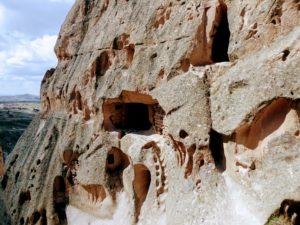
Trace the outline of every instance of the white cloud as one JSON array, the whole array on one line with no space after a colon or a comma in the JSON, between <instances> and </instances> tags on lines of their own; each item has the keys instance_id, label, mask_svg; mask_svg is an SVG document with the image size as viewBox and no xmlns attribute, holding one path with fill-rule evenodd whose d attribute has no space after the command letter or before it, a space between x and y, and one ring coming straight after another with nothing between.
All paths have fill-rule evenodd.
<instances>
[{"instance_id":1,"label":"white cloud","mask_svg":"<svg viewBox=\"0 0 300 225\"><path fill-rule=\"evenodd\" d=\"M6 55L6 59L4 63L8 65L13 65L17 66L20 65L24 65L27 63L34 61L47 61L54 62L56 57L55 58L54 50L53 50L57 37L57 35L44 35L44 36L31 41L21 40L11 49L0 52L0 57L1 55Z\"/></svg>"},{"instance_id":2,"label":"white cloud","mask_svg":"<svg viewBox=\"0 0 300 225\"><path fill-rule=\"evenodd\" d=\"M15 39L15 44L12 43L4 49L0 50L0 85L1 87L0 94L6 93L9 90L11 91L6 94L13 93L19 93L19 90L27 93L31 93L38 94L39 89L39 85L44 73L48 68L56 66L57 61L56 57L54 53L54 46L58 35L45 35L41 37L31 40L26 39L23 35L16 35L20 38ZM6 84L7 85L12 87L10 89L5 88ZM31 92L27 92L31 90Z\"/></svg>"},{"instance_id":3,"label":"white cloud","mask_svg":"<svg viewBox=\"0 0 300 225\"><path fill-rule=\"evenodd\" d=\"M56 57L54 53L54 46L58 35L45 35L41 37L30 41L22 39L18 40L18 42L4 50L0 51L0 76L5 76L9 68L14 67L20 67L28 65L32 66L37 65L41 63L46 62L55 66L56 62Z\"/></svg>"},{"instance_id":4,"label":"white cloud","mask_svg":"<svg viewBox=\"0 0 300 225\"><path fill-rule=\"evenodd\" d=\"M10 51L6 52L3 53L7 55L7 59L2 63L5 63L7 65L16 65L14 66L25 65L26 60L27 61L30 61L33 57L31 50L26 47L27 46L21 45L19 45Z\"/></svg>"},{"instance_id":5,"label":"white cloud","mask_svg":"<svg viewBox=\"0 0 300 225\"><path fill-rule=\"evenodd\" d=\"M53 60L55 57L54 50L54 46L56 42L57 38L57 35L44 35L43 37L36 39L30 43L30 45L32 49L36 54L37 56L41 57L41 59L45 61L49 60Z\"/></svg>"},{"instance_id":6,"label":"white cloud","mask_svg":"<svg viewBox=\"0 0 300 225\"><path fill-rule=\"evenodd\" d=\"M57 38L57 34L60 26L66 14L75 0L25 0L27 1L12 0L0 1L0 89L0 95L23 93L27 93L38 94L40 86L40 82L46 70L57 65L57 60L53 49Z\"/></svg>"}]
</instances>

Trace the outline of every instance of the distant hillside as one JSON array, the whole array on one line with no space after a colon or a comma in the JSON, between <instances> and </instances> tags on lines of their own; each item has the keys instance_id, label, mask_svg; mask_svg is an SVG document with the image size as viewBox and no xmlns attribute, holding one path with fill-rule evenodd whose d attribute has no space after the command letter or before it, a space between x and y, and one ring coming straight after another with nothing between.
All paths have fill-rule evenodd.
<instances>
[{"instance_id":1,"label":"distant hillside","mask_svg":"<svg viewBox=\"0 0 300 225\"><path fill-rule=\"evenodd\" d=\"M24 97L24 96L18 96L0 97L1 100L4 99L4 101L0 102L0 146L2 147L4 158L12 151L15 145L19 138L30 123L35 114L39 113L40 107L40 103L37 97L28 95Z\"/></svg>"},{"instance_id":2,"label":"distant hillside","mask_svg":"<svg viewBox=\"0 0 300 225\"><path fill-rule=\"evenodd\" d=\"M20 111L19 112L13 111L4 110L0 110L0 146L2 147L4 156L5 156L11 152L19 138L30 123L34 115L35 114L24 113Z\"/></svg>"},{"instance_id":3,"label":"distant hillside","mask_svg":"<svg viewBox=\"0 0 300 225\"><path fill-rule=\"evenodd\" d=\"M6 96L0 96L0 102L40 102L40 100L39 96L27 94L22 95Z\"/></svg>"}]
</instances>

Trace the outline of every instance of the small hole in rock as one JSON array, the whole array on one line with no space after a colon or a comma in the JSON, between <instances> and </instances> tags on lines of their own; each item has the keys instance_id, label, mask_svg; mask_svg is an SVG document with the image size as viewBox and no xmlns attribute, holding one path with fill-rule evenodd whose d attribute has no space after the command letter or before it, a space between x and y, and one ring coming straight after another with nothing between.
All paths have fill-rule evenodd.
<instances>
[{"instance_id":1,"label":"small hole in rock","mask_svg":"<svg viewBox=\"0 0 300 225\"><path fill-rule=\"evenodd\" d=\"M188 133L184 130L180 130L179 134L180 138L185 139L188 135Z\"/></svg>"},{"instance_id":2,"label":"small hole in rock","mask_svg":"<svg viewBox=\"0 0 300 225\"><path fill-rule=\"evenodd\" d=\"M114 164L114 155L112 154L108 154L107 161L108 164Z\"/></svg>"},{"instance_id":3,"label":"small hole in rock","mask_svg":"<svg viewBox=\"0 0 300 225\"><path fill-rule=\"evenodd\" d=\"M121 50L122 49L122 45L121 47L119 43L118 44L119 40L118 39L120 38L116 37L115 37L112 44L112 49L117 50Z\"/></svg>"},{"instance_id":4,"label":"small hole in rock","mask_svg":"<svg viewBox=\"0 0 300 225\"><path fill-rule=\"evenodd\" d=\"M157 53L153 53L155 54L152 54L150 58L153 59L157 57Z\"/></svg>"},{"instance_id":5,"label":"small hole in rock","mask_svg":"<svg viewBox=\"0 0 300 225\"><path fill-rule=\"evenodd\" d=\"M98 77L104 76L106 72L109 68L111 64L109 54L105 51L104 51L96 58L92 66L92 73L95 77L96 75L96 81L100 78Z\"/></svg>"},{"instance_id":6,"label":"small hole in rock","mask_svg":"<svg viewBox=\"0 0 300 225\"><path fill-rule=\"evenodd\" d=\"M31 199L31 195L29 191L25 191L27 192L21 192L21 194L19 196L19 204L22 205L27 201L30 201Z\"/></svg>"},{"instance_id":7,"label":"small hole in rock","mask_svg":"<svg viewBox=\"0 0 300 225\"><path fill-rule=\"evenodd\" d=\"M118 138L121 139L126 135L125 131L121 130L118 132Z\"/></svg>"},{"instance_id":8,"label":"small hole in rock","mask_svg":"<svg viewBox=\"0 0 300 225\"><path fill-rule=\"evenodd\" d=\"M249 168L252 170L255 170L256 168L255 162L252 162Z\"/></svg>"},{"instance_id":9,"label":"small hole in rock","mask_svg":"<svg viewBox=\"0 0 300 225\"><path fill-rule=\"evenodd\" d=\"M41 225L47 225L47 213L45 209L41 209L40 211L41 217Z\"/></svg>"},{"instance_id":10,"label":"small hole in rock","mask_svg":"<svg viewBox=\"0 0 300 225\"><path fill-rule=\"evenodd\" d=\"M13 160L10 162L10 166L13 166L15 163L18 157L18 155L15 155Z\"/></svg>"},{"instance_id":11,"label":"small hole in rock","mask_svg":"<svg viewBox=\"0 0 300 225\"><path fill-rule=\"evenodd\" d=\"M201 159L199 166L200 167L202 167L204 164L205 163L203 159Z\"/></svg>"},{"instance_id":12,"label":"small hole in rock","mask_svg":"<svg viewBox=\"0 0 300 225\"><path fill-rule=\"evenodd\" d=\"M20 174L20 172L18 171L15 176L15 184L17 182Z\"/></svg>"},{"instance_id":13,"label":"small hole in rock","mask_svg":"<svg viewBox=\"0 0 300 225\"><path fill-rule=\"evenodd\" d=\"M106 168L109 172L123 171L130 163L128 158L126 154L124 153L119 149L115 147L113 147L108 153L106 161L107 161Z\"/></svg>"},{"instance_id":14,"label":"small hole in rock","mask_svg":"<svg viewBox=\"0 0 300 225\"><path fill-rule=\"evenodd\" d=\"M287 58L290 53L290 51L286 49L287 50L285 50L281 53L283 54L282 57L282 61L286 61Z\"/></svg>"},{"instance_id":15,"label":"small hole in rock","mask_svg":"<svg viewBox=\"0 0 300 225\"><path fill-rule=\"evenodd\" d=\"M3 177L2 181L1 182L1 186L4 191L7 185L8 180L8 176L5 174Z\"/></svg>"},{"instance_id":16,"label":"small hole in rock","mask_svg":"<svg viewBox=\"0 0 300 225\"><path fill-rule=\"evenodd\" d=\"M38 212L34 212L31 216L30 221L31 219L31 224L35 224L39 221L40 217L40 213Z\"/></svg>"}]
</instances>

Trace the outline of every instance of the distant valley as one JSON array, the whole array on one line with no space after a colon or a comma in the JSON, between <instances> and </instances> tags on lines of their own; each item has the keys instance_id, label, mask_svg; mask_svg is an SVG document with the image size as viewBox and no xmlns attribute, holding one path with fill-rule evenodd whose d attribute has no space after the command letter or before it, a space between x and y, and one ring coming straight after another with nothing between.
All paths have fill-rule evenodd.
<instances>
[{"instance_id":1,"label":"distant valley","mask_svg":"<svg viewBox=\"0 0 300 225\"><path fill-rule=\"evenodd\" d=\"M25 94L27 95L5 96L0 96L0 146L2 147L3 151L4 158L12 151L15 145L19 138L32 120L35 114L39 112L40 108L40 100L38 96L31 95Z\"/></svg>"},{"instance_id":2,"label":"distant valley","mask_svg":"<svg viewBox=\"0 0 300 225\"><path fill-rule=\"evenodd\" d=\"M5 96L0 96L0 103L3 102L11 102L9 103L16 102L40 102L40 100L39 96L27 94L23 94L25 95L21 95Z\"/></svg>"}]
</instances>

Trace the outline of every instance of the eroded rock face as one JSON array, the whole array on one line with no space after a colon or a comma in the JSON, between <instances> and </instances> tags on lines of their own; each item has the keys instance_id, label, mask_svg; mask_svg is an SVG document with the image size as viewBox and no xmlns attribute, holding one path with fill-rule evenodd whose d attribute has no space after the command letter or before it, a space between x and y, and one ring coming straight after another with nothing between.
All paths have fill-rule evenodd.
<instances>
[{"instance_id":1,"label":"eroded rock face","mask_svg":"<svg viewBox=\"0 0 300 225\"><path fill-rule=\"evenodd\" d=\"M262 225L275 216L284 217L286 221L297 224L299 220L300 182L300 121L300 77L298 69L300 65L300 53L299 2L292 0L285 1L253 0L151 1L114 1L110 0L90 1L77 0L62 26L55 50L59 61L57 67L46 72L41 88L42 112L36 117L20 139L13 152L8 158L1 184L1 197L6 206L0 212L14 224L89 224L93 225L124 224L176 224L235 224Z\"/></svg>"},{"instance_id":2,"label":"eroded rock face","mask_svg":"<svg viewBox=\"0 0 300 225\"><path fill-rule=\"evenodd\" d=\"M0 145L0 176L3 176L4 174L4 161L2 148Z\"/></svg>"}]
</instances>

